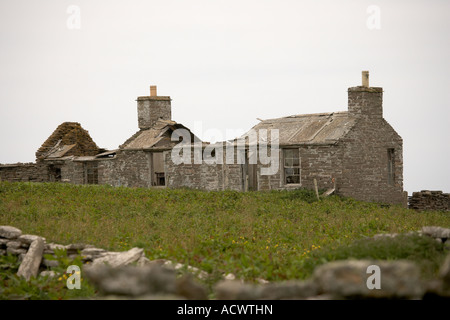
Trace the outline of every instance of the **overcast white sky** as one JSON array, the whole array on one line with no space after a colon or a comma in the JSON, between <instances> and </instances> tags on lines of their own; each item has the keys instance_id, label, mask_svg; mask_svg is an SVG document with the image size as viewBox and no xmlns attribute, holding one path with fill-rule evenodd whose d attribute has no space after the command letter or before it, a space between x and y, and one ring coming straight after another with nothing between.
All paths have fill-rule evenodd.
<instances>
[{"instance_id":1,"label":"overcast white sky","mask_svg":"<svg viewBox=\"0 0 450 320\"><path fill-rule=\"evenodd\" d=\"M361 84L361 70L370 70L370 85L384 87L384 117L404 139L404 188L410 193L424 189L450 191L449 141L450 103L450 1L443 0L419 1L336 1L302 1L190 0L132 1L0 0L0 163L34 162L35 152L60 123L67 121L80 122L100 147L114 149L137 131L136 97L149 95L149 85L158 85L158 94L172 96L172 119L190 128L200 137L208 139L207 129L219 129L225 140L227 130L247 131L261 119L280 117L295 114L340 111L347 111L347 88ZM71 5L79 9L79 21L75 11L68 11ZM371 4L379 8L379 20L376 12L370 9Z\"/></svg>"}]
</instances>

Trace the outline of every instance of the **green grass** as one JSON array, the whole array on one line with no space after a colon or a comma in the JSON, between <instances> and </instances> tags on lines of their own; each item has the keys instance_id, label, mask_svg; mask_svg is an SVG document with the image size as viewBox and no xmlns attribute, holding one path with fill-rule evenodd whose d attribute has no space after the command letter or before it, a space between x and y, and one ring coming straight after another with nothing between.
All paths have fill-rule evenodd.
<instances>
[{"instance_id":1,"label":"green grass","mask_svg":"<svg viewBox=\"0 0 450 320\"><path fill-rule=\"evenodd\" d=\"M450 228L450 213L437 211L419 212L395 206L390 207L333 196L317 201L313 191L305 190L239 193L232 191L209 192L192 190L148 189L44 183L16 183L0 182L0 225L11 225L19 228L25 233L41 235L51 242L65 244L81 242L112 250L122 251L136 246L144 248L148 259L168 259L197 267L212 274L214 279L225 273L233 273L239 278L250 281L260 278L272 281L308 278L315 266L324 262L349 257L377 257L389 259L412 258L415 252L428 251L415 239L386 245L386 249L378 244L371 247L357 240L379 233L402 233L414 230L420 230L422 226L435 225ZM434 267L439 258L425 271L430 274L436 271ZM419 255L416 260L427 261L428 257ZM439 248L435 248L436 257L441 256Z\"/></svg>"}]
</instances>

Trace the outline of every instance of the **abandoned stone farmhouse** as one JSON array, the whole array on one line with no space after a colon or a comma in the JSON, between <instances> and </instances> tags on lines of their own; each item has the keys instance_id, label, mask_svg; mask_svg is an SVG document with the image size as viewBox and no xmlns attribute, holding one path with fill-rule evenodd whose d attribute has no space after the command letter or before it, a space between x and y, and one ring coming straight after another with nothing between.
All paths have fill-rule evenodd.
<instances>
[{"instance_id":1,"label":"abandoned stone farmhouse","mask_svg":"<svg viewBox=\"0 0 450 320\"><path fill-rule=\"evenodd\" d=\"M11 181L58 181L76 184L108 184L112 186L175 188L184 187L207 190L224 190L228 189L241 191L310 188L330 190L337 194L367 201L406 205L406 196L403 190L403 140L383 117L383 89L379 87L370 87L368 83L368 71L362 71L362 85L348 88L348 110L340 112L294 115L273 119L262 120L252 128L251 132L267 132L267 138L259 136L251 141L244 136L245 143L240 150L235 140L213 145L202 141L183 125L172 120L171 113L171 97L157 95L155 86L150 86L150 96L137 97L138 131L115 150L100 149L79 123L69 122L62 123L36 152L36 163L0 165L0 179ZM193 150L184 159L193 160L182 163L173 160L173 151L182 139L172 137L179 129L188 134L187 150ZM271 165L256 156L256 162L249 161L254 155L256 149L264 145L272 156L276 154L276 170L270 174L263 174L264 169ZM233 153L221 151L226 144ZM278 134L273 141L275 129ZM208 156L215 161L206 161Z\"/></svg>"}]
</instances>

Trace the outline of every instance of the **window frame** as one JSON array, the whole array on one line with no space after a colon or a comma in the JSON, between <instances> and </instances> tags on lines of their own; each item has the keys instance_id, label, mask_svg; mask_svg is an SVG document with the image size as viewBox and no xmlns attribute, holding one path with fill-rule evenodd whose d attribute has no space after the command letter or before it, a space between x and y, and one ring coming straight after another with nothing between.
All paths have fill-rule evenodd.
<instances>
[{"instance_id":1,"label":"window frame","mask_svg":"<svg viewBox=\"0 0 450 320\"><path fill-rule=\"evenodd\" d=\"M160 151L153 151L155 152L151 152L151 185L154 187L166 187L167 185L167 176L165 168L165 156L164 152ZM162 172L160 171L156 171L157 167L156 163L159 159L160 163L158 164L161 166L162 164ZM160 159L155 158L160 156Z\"/></svg>"},{"instance_id":2,"label":"window frame","mask_svg":"<svg viewBox=\"0 0 450 320\"><path fill-rule=\"evenodd\" d=\"M288 186L300 186L301 184L301 162L300 149L298 148L284 148L282 149L283 181L283 185ZM288 177L298 177L298 182L287 182ZM294 152L292 157L287 157L287 152L289 151ZM289 170L289 169L293 170L294 174L287 174L287 170ZM292 160L291 164L287 165L288 160ZM298 170L298 174L295 174L296 170ZM294 161L298 159L298 162ZM293 156L296 155L297 157Z\"/></svg>"},{"instance_id":3,"label":"window frame","mask_svg":"<svg viewBox=\"0 0 450 320\"><path fill-rule=\"evenodd\" d=\"M98 185L99 183L98 166L98 162L96 161L90 161L85 163L85 184Z\"/></svg>"},{"instance_id":4,"label":"window frame","mask_svg":"<svg viewBox=\"0 0 450 320\"><path fill-rule=\"evenodd\" d=\"M388 148L387 151L387 183L390 185L394 186L395 184L395 148Z\"/></svg>"}]
</instances>

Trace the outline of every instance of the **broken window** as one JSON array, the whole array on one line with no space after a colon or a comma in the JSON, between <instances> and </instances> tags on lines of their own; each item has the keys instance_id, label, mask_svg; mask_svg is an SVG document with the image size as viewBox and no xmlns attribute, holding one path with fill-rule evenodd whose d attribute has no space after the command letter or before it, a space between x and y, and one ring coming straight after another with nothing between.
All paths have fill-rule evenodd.
<instances>
[{"instance_id":1,"label":"broken window","mask_svg":"<svg viewBox=\"0 0 450 320\"><path fill-rule=\"evenodd\" d=\"M388 184L393 185L394 185L395 177L395 151L393 148L389 148L387 151L388 165L387 169L388 173Z\"/></svg>"},{"instance_id":2,"label":"broken window","mask_svg":"<svg viewBox=\"0 0 450 320\"><path fill-rule=\"evenodd\" d=\"M284 178L285 184L300 184L300 160L299 149L283 149L284 169Z\"/></svg>"},{"instance_id":3,"label":"broken window","mask_svg":"<svg viewBox=\"0 0 450 320\"><path fill-rule=\"evenodd\" d=\"M98 167L97 162L87 162L85 165L85 178L86 184L98 184Z\"/></svg>"},{"instance_id":4,"label":"broken window","mask_svg":"<svg viewBox=\"0 0 450 320\"><path fill-rule=\"evenodd\" d=\"M163 153L161 152L156 152L152 153L153 157L152 156L153 178L153 185L156 186L165 186L165 179L164 160Z\"/></svg>"}]
</instances>

